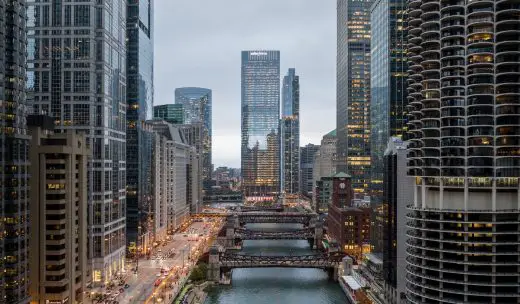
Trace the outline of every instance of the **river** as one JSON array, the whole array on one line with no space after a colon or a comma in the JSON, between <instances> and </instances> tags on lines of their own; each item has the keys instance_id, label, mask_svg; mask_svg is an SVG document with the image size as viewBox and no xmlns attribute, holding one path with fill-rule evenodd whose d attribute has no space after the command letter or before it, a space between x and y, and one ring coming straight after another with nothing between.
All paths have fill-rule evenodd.
<instances>
[{"instance_id":1,"label":"river","mask_svg":"<svg viewBox=\"0 0 520 304\"><path fill-rule=\"evenodd\" d=\"M346 297L337 283L329 280L326 272L319 269L285 268L258 268L256 269L234 269L232 275L232 284L228 286L219 286L210 290L205 304L337 304L347 303ZM255 255L308 254L313 253L307 241L303 240L251 240L244 242L242 252ZM296 224L248 224L247 228L257 230L276 231L297 229L302 227Z\"/></svg>"}]
</instances>

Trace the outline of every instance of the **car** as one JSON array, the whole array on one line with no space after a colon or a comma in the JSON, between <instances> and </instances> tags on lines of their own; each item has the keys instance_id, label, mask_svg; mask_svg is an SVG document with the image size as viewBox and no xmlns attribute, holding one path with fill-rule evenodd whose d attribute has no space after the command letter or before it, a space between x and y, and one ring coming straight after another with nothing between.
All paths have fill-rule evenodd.
<instances>
[{"instance_id":1,"label":"car","mask_svg":"<svg viewBox=\"0 0 520 304\"><path fill-rule=\"evenodd\" d=\"M129 284L125 284L124 287L126 289L127 289L131 286Z\"/></svg>"}]
</instances>

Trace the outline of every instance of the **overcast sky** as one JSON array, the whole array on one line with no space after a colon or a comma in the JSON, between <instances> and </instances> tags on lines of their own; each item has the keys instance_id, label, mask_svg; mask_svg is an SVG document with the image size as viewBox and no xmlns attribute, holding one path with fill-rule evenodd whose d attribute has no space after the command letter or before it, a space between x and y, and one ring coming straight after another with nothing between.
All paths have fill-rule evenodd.
<instances>
[{"instance_id":1,"label":"overcast sky","mask_svg":"<svg viewBox=\"0 0 520 304\"><path fill-rule=\"evenodd\" d=\"M281 51L281 79L292 66L300 77L300 92L301 146L311 143L319 144L322 136L335 128L335 68L336 46L336 1L302 0L155 0L155 105L174 103L174 91L176 87L190 86L205 87L213 90L213 161L215 167L222 166L240 167L240 152L241 50L271 49Z\"/></svg>"}]
</instances>

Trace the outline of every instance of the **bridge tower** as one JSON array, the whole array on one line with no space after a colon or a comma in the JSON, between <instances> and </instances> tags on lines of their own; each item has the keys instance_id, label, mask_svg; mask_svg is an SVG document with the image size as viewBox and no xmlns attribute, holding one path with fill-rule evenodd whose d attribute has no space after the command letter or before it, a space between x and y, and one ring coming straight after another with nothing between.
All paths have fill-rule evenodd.
<instances>
[{"instance_id":1,"label":"bridge tower","mask_svg":"<svg viewBox=\"0 0 520 304\"><path fill-rule=\"evenodd\" d=\"M323 249L323 245L322 241L323 237L323 223L321 222L317 222L314 229L315 231L314 236L314 240L315 248L319 250Z\"/></svg>"},{"instance_id":2,"label":"bridge tower","mask_svg":"<svg viewBox=\"0 0 520 304\"><path fill-rule=\"evenodd\" d=\"M235 232L236 226L234 222L234 220L238 220L235 215L231 220L231 222L227 222L225 227L226 231L226 238L224 247L227 249L231 249L235 247Z\"/></svg>"},{"instance_id":3,"label":"bridge tower","mask_svg":"<svg viewBox=\"0 0 520 304\"><path fill-rule=\"evenodd\" d=\"M219 250L217 246L211 246L209 250L209 261L207 273L207 280L210 281L219 282L221 274L220 273L220 255Z\"/></svg>"}]
</instances>

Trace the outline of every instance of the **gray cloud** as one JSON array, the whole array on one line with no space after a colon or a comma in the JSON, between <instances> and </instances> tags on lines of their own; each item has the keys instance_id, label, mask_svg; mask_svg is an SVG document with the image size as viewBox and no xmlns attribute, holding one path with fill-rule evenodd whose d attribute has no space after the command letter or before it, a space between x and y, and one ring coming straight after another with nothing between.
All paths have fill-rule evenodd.
<instances>
[{"instance_id":1,"label":"gray cloud","mask_svg":"<svg viewBox=\"0 0 520 304\"><path fill-rule=\"evenodd\" d=\"M295 67L300 79L301 119L301 144L318 143L324 134L335 128L335 68L336 46L336 1L298 0L262 0L258 1L230 0L155 0L155 105L174 103L174 88L184 86L198 86L213 89L213 161L215 165L240 166L240 51L252 49L273 49L281 51L281 78L289 67Z\"/></svg>"}]
</instances>

